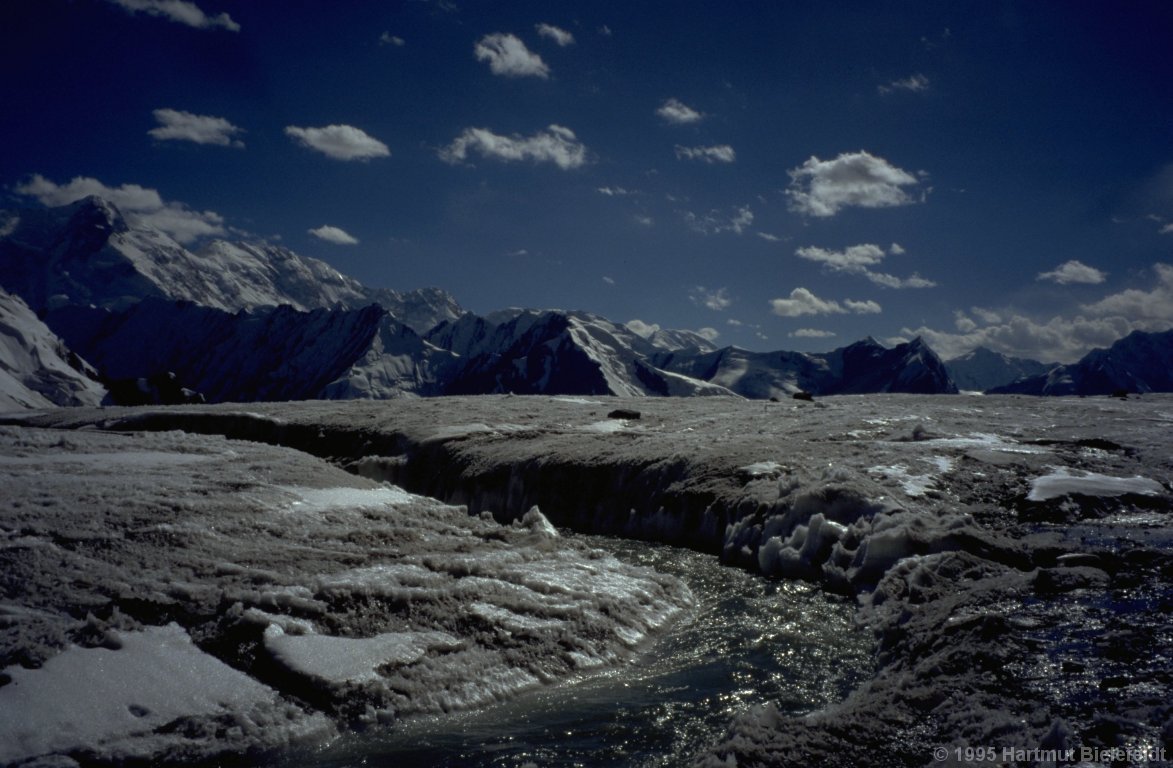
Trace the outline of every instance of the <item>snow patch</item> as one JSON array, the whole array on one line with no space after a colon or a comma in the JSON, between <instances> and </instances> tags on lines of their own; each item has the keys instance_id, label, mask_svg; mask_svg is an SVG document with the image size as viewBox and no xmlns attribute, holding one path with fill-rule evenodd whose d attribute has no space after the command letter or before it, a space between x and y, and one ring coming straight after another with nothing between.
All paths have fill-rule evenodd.
<instances>
[{"instance_id":1,"label":"snow patch","mask_svg":"<svg viewBox=\"0 0 1173 768\"><path fill-rule=\"evenodd\" d=\"M264 646L276 661L290 671L337 686L374 681L380 677L378 670L383 667L408 665L421 659L431 650L455 650L463 645L459 639L445 632L401 632L385 633L366 638L342 637L311 634L289 635L278 624L272 624L264 631Z\"/></svg>"},{"instance_id":2,"label":"snow patch","mask_svg":"<svg viewBox=\"0 0 1173 768\"><path fill-rule=\"evenodd\" d=\"M1031 484L1031 490L1027 497L1028 501L1043 501L1074 494L1087 496L1110 497L1132 494L1151 496L1162 495L1166 490L1159 482L1139 475L1129 478L1109 476L1060 467L1050 474L1035 478Z\"/></svg>"},{"instance_id":3,"label":"snow patch","mask_svg":"<svg viewBox=\"0 0 1173 768\"><path fill-rule=\"evenodd\" d=\"M118 761L151 754L164 754L169 746L191 748L192 735L184 732L166 733L156 730L179 719L229 718L242 732L257 728L262 720L271 720L266 726L274 732L284 730L286 740L320 736L332 729L322 715L308 715L291 705L281 702L271 689L198 649L183 628L174 623L137 632L111 633L111 648L83 648L72 646L47 661L40 669L9 668L4 671L11 682L0 688L0 763L9 764L47 754L87 751Z\"/></svg>"}]
</instances>

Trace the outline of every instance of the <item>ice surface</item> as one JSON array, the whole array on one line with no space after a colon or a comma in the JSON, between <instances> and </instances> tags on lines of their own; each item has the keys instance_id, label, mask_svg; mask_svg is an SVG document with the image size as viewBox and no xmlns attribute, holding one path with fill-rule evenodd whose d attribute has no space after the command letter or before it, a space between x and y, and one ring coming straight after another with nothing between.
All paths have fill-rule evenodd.
<instances>
[{"instance_id":1,"label":"ice surface","mask_svg":"<svg viewBox=\"0 0 1173 768\"><path fill-rule=\"evenodd\" d=\"M1057 738L1074 747L1090 743L1157 744L1169 726L1168 577L1171 562L1169 396L1141 398L1027 400L1003 397L829 397L812 404L604 398L596 405L551 398L485 397L379 404L311 403L212 408L54 413L24 418L24 424L230 431L360 463L371 445L403 488L467 506L467 510L424 501L297 510L291 488L355 488L361 500L389 491L340 474L318 476L289 451L278 461L254 445L233 459L135 466L145 486L66 462L25 463L23 458L66 451L99 454L105 436L71 432L61 449L31 428L6 433L15 462L2 466L20 503L0 516L0 565L31 586L5 619L21 633L8 632L7 664L43 661L66 644L100 644L99 630L131 631L177 615L211 636L244 638L225 659L246 672L256 654L271 660L262 634L273 623L289 638L326 637L360 640L419 632L445 632L464 644L449 650L429 649L410 663L366 666L346 682L320 680L316 693L332 719L371 722L482 704L628 657L688 608L681 584L570 546L545 525L686 543L749 571L808 580L859 603L859 619L875 636L875 674L841 702L799 718L774 708L732 713L728 736L696 759L701 764L850 764L925 765L937 746L988 744L1029 748ZM199 446L198 454L217 455L207 437L143 435L123 438L141 453L164 449L151 440ZM607 412L626 405L641 410L640 430L590 432ZM1094 522L1063 497L1091 493L1097 502ZM131 572L108 563L107 550L144 565ZM463 429L475 425L525 425L521 431ZM65 515L70 504L88 510L81 519Z\"/></svg>"},{"instance_id":2,"label":"ice surface","mask_svg":"<svg viewBox=\"0 0 1173 768\"><path fill-rule=\"evenodd\" d=\"M1128 494L1136 494L1146 496L1156 496L1165 493L1165 488L1160 483L1148 478L1137 475L1132 477L1115 477L1089 472L1082 472L1061 467L1055 469L1052 473L1034 479L1031 483L1031 490L1027 497L1031 501L1043 501L1068 495L1077 494L1088 496L1112 497Z\"/></svg>"},{"instance_id":3,"label":"ice surface","mask_svg":"<svg viewBox=\"0 0 1173 768\"><path fill-rule=\"evenodd\" d=\"M378 670L383 667L406 665L421 660L429 650L455 650L461 646L461 641L446 632L403 632L385 633L366 638L339 637L311 634L289 635L277 624L271 624L264 632L264 646L278 662L291 671L331 684L342 684L378 680Z\"/></svg>"},{"instance_id":4,"label":"ice surface","mask_svg":"<svg viewBox=\"0 0 1173 768\"><path fill-rule=\"evenodd\" d=\"M159 732L160 727L179 719L212 721L225 716L231 719L229 728L257 730L264 724L269 731L264 740L274 745L276 739L319 738L333 730L328 720L282 701L275 691L198 649L184 630L175 623L138 632L111 632L107 647L88 648L70 647L48 660L40 669L6 668L7 684L0 688L0 763L9 764L52 753L91 753L115 760L159 754L181 749L199 754L185 734ZM212 753L211 745L199 745Z\"/></svg>"}]
</instances>

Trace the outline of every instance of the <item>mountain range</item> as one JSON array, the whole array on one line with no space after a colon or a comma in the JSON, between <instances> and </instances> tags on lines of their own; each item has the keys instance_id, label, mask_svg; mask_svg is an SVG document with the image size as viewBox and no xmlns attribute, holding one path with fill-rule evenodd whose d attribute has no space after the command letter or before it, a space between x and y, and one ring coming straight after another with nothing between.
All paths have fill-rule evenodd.
<instances>
[{"instance_id":1,"label":"mountain range","mask_svg":"<svg viewBox=\"0 0 1173 768\"><path fill-rule=\"evenodd\" d=\"M1173 392L1173 330L1161 332L1135 331L1112 344L1109 348L1093 350L1075 364L1057 366L1044 373L989 390L993 394L1068 395L1101 395L1161 392Z\"/></svg>"},{"instance_id":2,"label":"mountain range","mask_svg":"<svg viewBox=\"0 0 1173 768\"><path fill-rule=\"evenodd\" d=\"M958 391L950 370L921 338L888 349L870 337L828 353L752 352L734 347L718 348L697 333L628 327L584 311L508 309L481 316L464 311L450 294L435 288L404 292L369 288L322 262L267 243L213 240L192 251L157 229L126 219L114 205L96 196L64 206L16 211L0 244L0 325L22 328L0 347L0 392L13 391L7 405L80 404L102 396L119 403L366 398L494 393L653 396L737 395L754 398L885 392L946 393ZM1047 367L976 350L970 357L949 362L965 386L1004 383Z\"/></svg>"}]
</instances>

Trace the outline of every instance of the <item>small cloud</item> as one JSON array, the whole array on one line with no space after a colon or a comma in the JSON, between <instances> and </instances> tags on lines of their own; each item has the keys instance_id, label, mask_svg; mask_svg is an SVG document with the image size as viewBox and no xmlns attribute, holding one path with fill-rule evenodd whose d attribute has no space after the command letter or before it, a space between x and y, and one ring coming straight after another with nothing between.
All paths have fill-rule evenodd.
<instances>
[{"instance_id":1,"label":"small cloud","mask_svg":"<svg viewBox=\"0 0 1173 768\"><path fill-rule=\"evenodd\" d=\"M347 125L328 125L330 126L305 128L294 126L287 126L284 132L302 146L318 151L332 158L345 161L356 160L364 161L377 157L385 157L391 154L387 146L358 128Z\"/></svg>"},{"instance_id":2,"label":"small cloud","mask_svg":"<svg viewBox=\"0 0 1173 768\"><path fill-rule=\"evenodd\" d=\"M788 336L796 338L807 338L816 339L831 338L838 335L834 332L810 328L802 328L789 333Z\"/></svg>"},{"instance_id":3,"label":"small cloud","mask_svg":"<svg viewBox=\"0 0 1173 768\"><path fill-rule=\"evenodd\" d=\"M359 241L348 233L338 227L326 225L317 228L308 230L308 233L322 240L336 244L343 245L357 245Z\"/></svg>"},{"instance_id":4,"label":"small cloud","mask_svg":"<svg viewBox=\"0 0 1173 768\"><path fill-rule=\"evenodd\" d=\"M234 32L239 32L241 28L227 13L221 13L215 16L208 16L193 2L186 0L108 0L132 14L139 13L163 18L195 28L221 28Z\"/></svg>"},{"instance_id":5,"label":"small cloud","mask_svg":"<svg viewBox=\"0 0 1173 768\"><path fill-rule=\"evenodd\" d=\"M627 196L634 194L633 192L621 187L613 187L608 186L604 187L598 187L597 191L601 194L608 196L614 196L618 197Z\"/></svg>"},{"instance_id":6,"label":"small cloud","mask_svg":"<svg viewBox=\"0 0 1173 768\"><path fill-rule=\"evenodd\" d=\"M1169 223L1164 225L1158 232L1163 235L1165 234L1169 234L1173 233L1173 223Z\"/></svg>"},{"instance_id":7,"label":"small cloud","mask_svg":"<svg viewBox=\"0 0 1173 768\"><path fill-rule=\"evenodd\" d=\"M661 326L657 324L648 324L639 319L634 319L625 323L625 327L634 333L644 338L648 338L657 332L661 330Z\"/></svg>"},{"instance_id":8,"label":"small cloud","mask_svg":"<svg viewBox=\"0 0 1173 768\"><path fill-rule=\"evenodd\" d=\"M675 152L678 159L702 160L707 163L731 163L735 161L736 155L733 147L726 145L687 147L676 144Z\"/></svg>"},{"instance_id":9,"label":"small cloud","mask_svg":"<svg viewBox=\"0 0 1173 768\"><path fill-rule=\"evenodd\" d=\"M779 242L783 239L781 237L768 233L760 231L756 233L760 238L769 242Z\"/></svg>"},{"instance_id":10,"label":"small cloud","mask_svg":"<svg viewBox=\"0 0 1173 768\"><path fill-rule=\"evenodd\" d=\"M692 302L698 306L702 306L715 311L722 311L731 306L733 302L729 297L727 288L723 287L711 291L703 286L697 286L691 290L689 295Z\"/></svg>"},{"instance_id":11,"label":"small cloud","mask_svg":"<svg viewBox=\"0 0 1173 768\"><path fill-rule=\"evenodd\" d=\"M793 289L788 298L778 298L770 301L771 309L774 314L784 317L796 317L810 315L845 314L849 313L870 314L882 312L880 305L873 301L865 301L845 300L842 304L838 301L821 299L806 288L800 287Z\"/></svg>"},{"instance_id":12,"label":"small cloud","mask_svg":"<svg viewBox=\"0 0 1173 768\"><path fill-rule=\"evenodd\" d=\"M888 252L891 255L902 255L906 253L906 250L900 244L896 243L892 243L889 247Z\"/></svg>"},{"instance_id":13,"label":"small cloud","mask_svg":"<svg viewBox=\"0 0 1173 768\"><path fill-rule=\"evenodd\" d=\"M447 146L440 150L439 155L443 161L452 164L465 161L470 151L475 152L483 156L508 162L528 160L537 163L550 162L565 170L577 168L587 163L587 149L569 128L557 125L552 125L528 138L519 135L503 136L483 128L467 128Z\"/></svg>"},{"instance_id":14,"label":"small cloud","mask_svg":"<svg viewBox=\"0 0 1173 768\"><path fill-rule=\"evenodd\" d=\"M1050 272L1039 273L1036 279L1040 281L1050 281L1061 285L1074 284L1099 284L1104 282L1107 276L1105 272L1085 264L1077 260L1069 260Z\"/></svg>"},{"instance_id":15,"label":"small cloud","mask_svg":"<svg viewBox=\"0 0 1173 768\"><path fill-rule=\"evenodd\" d=\"M656 114L668 122L675 124L685 124L698 122L705 117L702 113L686 105L675 98L669 98L656 110Z\"/></svg>"},{"instance_id":16,"label":"small cloud","mask_svg":"<svg viewBox=\"0 0 1173 768\"><path fill-rule=\"evenodd\" d=\"M695 332L695 333L711 343L715 341L722 335L715 328L709 327L702 327Z\"/></svg>"},{"instance_id":17,"label":"small cloud","mask_svg":"<svg viewBox=\"0 0 1173 768\"><path fill-rule=\"evenodd\" d=\"M786 193L790 200L789 206L791 210L802 214L823 217L833 216L845 207L877 208L908 205L915 201L903 188L918 185L918 180L914 175L864 151L853 153L844 153L831 160L825 161L813 156L800 166L789 171L791 182Z\"/></svg>"},{"instance_id":18,"label":"small cloud","mask_svg":"<svg viewBox=\"0 0 1173 768\"><path fill-rule=\"evenodd\" d=\"M34 197L44 205L51 207L66 205L92 195L100 197L118 208L129 221L152 227L168 235L181 244L186 244L206 236L220 236L226 234L223 217L213 211L194 211L183 203L164 201L158 191L133 184L125 184L119 187L109 187L96 179L88 177L76 177L67 184L59 185L38 174L14 188L18 194Z\"/></svg>"},{"instance_id":19,"label":"small cloud","mask_svg":"<svg viewBox=\"0 0 1173 768\"><path fill-rule=\"evenodd\" d=\"M654 224L654 219L650 216L638 214L633 216L633 220L638 224L644 227L652 227Z\"/></svg>"},{"instance_id":20,"label":"small cloud","mask_svg":"<svg viewBox=\"0 0 1173 768\"><path fill-rule=\"evenodd\" d=\"M605 37L612 37L613 33L610 27L606 25L602 25L598 29L599 34Z\"/></svg>"},{"instance_id":21,"label":"small cloud","mask_svg":"<svg viewBox=\"0 0 1173 768\"><path fill-rule=\"evenodd\" d=\"M15 232L20 222L20 217L9 212L0 211L0 237L7 237Z\"/></svg>"},{"instance_id":22,"label":"small cloud","mask_svg":"<svg viewBox=\"0 0 1173 768\"><path fill-rule=\"evenodd\" d=\"M160 126L147 131L149 135L158 140L183 140L201 144L207 144L221 146L244 147L244 143L232 137L243 130L223 118L197 114L166 108L153 110L153 115Z\"/></svg>"},{"instance_id":23,"label":"small cloud","mask_svg":"<svg viewBox=\"0 0 1173 768\"><path fill-rule=\"evenodd\" d=\"M535 25L536 30L540 36L548 38L552 40L561 47L564 47L575 44L575 40L573 34L561 28L545 23L540 23Z\"/></svg>"},{"instance_id":24,"label":"small cloud","mask_svg":"<svg viewBox=\"0 0 1173 768\"><path fill-rule=\"evenodd\" d=\"M606 284L611 285L615 285L616 281L612 278L608 276L603 276L602 279Z\"/></svg>"},{"instance_id":25,"label":"small cloud","mask_svg":"<svg viewBox=\"0 0 1173 768\"><path fill-rule=\"evenodd\" d=\"M510 77L520 77L531 76L545 79L549 77L550 70L539 55L529 50L521 39L511 34L493 33L485 36L474 45L474 55L478 61L487 61L493 74Z\"/></svg>"},{"instance_id":26,"label":"small cloud","mask_svg":"<svg viewBox=\"0 0 1173 768\"><path fill-rule=\"evenodd\" d=\"M380 45L390 45L394 47L403 47L405 44L405 40L399 36L393 35L388 31L384 31L380 36L379 41Z\"/></svg>"},{"instance_id":27,"label":"small cloud","mask_svg":"<svg viewBox=\"0 0 1173 768\"><path fill-rule=\"evenodd\" d=\"M861 244L849 247L843 251L836 251L815 247L799 248L795 254L801 258L821 264L833 271L864 276L876 285L889 288L924 288L935 287L936 283L914 273L911 277L901 278L885 273L873 271L869 267L877 265L886 257L885 251L875 244ZM887 253L905 253L904 249L894 243Z\"/></svg>"},{"instance_id":28,"label":"small cloud","mask_svg":"<svg viewBox=\"0 0 1173 768\"><path fill-rule=\"evenodd\" d=\"M892 81L886 84L882 84L878 86L879 93L885 95L898 91L917 93L923 92L929 89L930 85L929 79L922 74L918 73L906 78Z\"/></svg>"},{"instance_id":29,"label":"small cloud","mask_svg":"<svg viewBox=\"0 0 1173 768\"><path fill-rule=\"evenodd\" d=\"M732 232L739 235L752 224L754 217L752 210L747 206L741 206L733 213L729 215L724 215L714 209L703 216L699 216L691 212L685 212L684 217L686 222L690 228L703 234L717 234L725 232Z\"/></svg>"}]
</instances>

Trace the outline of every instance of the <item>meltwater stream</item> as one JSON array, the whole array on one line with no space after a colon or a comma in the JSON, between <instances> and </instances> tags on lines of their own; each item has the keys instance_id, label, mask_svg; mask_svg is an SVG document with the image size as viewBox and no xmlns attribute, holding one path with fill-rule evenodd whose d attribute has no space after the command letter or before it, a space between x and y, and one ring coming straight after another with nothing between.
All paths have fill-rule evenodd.
<instances>
[{"instance_id":1,"label":"meltwater stream","mask_svg":"<svg viewBox=\"0 0 1173 768\"><path fill-rule=\"evenodd\" d=\"M281 763L283 768L377 765L445 767L592 766L674 766L684 764L722 736L734 715L756 704L775 703L783 712L801 714L842 699L869 669L871 644L865 633L852 624L853 602L827 595L809 584L771 580L719 564L716 557L673 547L598 536L574 536L578 541L606 550L625 562L648 566L684 579L695 595L697 607L627 665L525 693L506 702L476 711L418 718L399 723L393 728L345 736L312 754L301 753Z\"/></svg>"}]
</instances>

